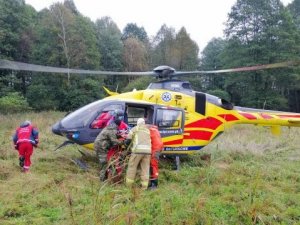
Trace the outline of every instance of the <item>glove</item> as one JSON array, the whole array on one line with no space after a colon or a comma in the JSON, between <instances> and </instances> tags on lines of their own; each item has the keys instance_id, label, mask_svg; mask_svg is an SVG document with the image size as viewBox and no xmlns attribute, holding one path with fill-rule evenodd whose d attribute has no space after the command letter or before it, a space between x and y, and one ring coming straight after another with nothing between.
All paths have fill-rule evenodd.
<instances>
[{"instance_id":1,"label":"glove","mask_svg":"<svg viewBox=\"0 0 300 225\"><path fill-rule=\"evenodd\" d=\"M18 150L18 145L16 143L14 146L15 150Z\"/></svg>"},{"instance_id":2,"label":"glove","mask_svg":"<svg viewBox=\"0 0 300 225\"><path fill-rule=\"evenodd\" d=\"M131 139L125 139L124 142L125 145L128 146L130 145L131 141Z\"/></svg>"}]
</instances>

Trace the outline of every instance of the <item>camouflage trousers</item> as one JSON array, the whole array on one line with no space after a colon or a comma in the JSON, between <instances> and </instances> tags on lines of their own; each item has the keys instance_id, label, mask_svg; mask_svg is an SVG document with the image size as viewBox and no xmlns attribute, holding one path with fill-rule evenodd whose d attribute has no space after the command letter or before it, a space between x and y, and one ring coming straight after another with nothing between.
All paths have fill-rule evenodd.
<instances>
[{"instance_id":1,"label":"camouflage trousers","mask_svg":"<svg viewBox=\"0 0 300 225\"><path fill-rule=\"evenodd\" d=\"M96 150L96 154L99 161L99 164L101 164L105 162L106 162L107 152L105 149L100 148L98 149L94 149Z\"/></svg>"},{"instance_id":2,"label":"camouflage trousers","mask_svg":"<svg viewBox=\"0 0 300 225\"><path fill-rule=\"evenodd\" d=\"M101 148L97 148L95 145L95 149L99 164L99 175L100 181L104 181L106 179L105 175L106 176L107 158L106 160L107 156L107 152L106 149Z\"/></svg>"}]
</instances>

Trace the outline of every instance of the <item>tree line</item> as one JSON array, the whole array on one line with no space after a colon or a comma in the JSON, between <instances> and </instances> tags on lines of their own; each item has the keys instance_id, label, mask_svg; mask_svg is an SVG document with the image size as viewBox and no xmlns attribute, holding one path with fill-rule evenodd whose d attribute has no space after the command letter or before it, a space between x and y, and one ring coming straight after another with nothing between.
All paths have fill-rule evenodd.
<instances>
[{"instance_id":1,"label":"tree line","mask_svg":"<svg viewBox=\"0 0 300 225\"><path fill-rule=\"evenodd\" d=\"M300 59L300 0L295 0L286 7L278 0L237 0L228 15L223 38L213 38L199 55L199 48L196 42L191 39L187 30L183 26L178 32L173 28L163 24L154 37L149 37L145 29L133 23L128 23L122 32L110 17L102 17L94 22L80 13L72 0L66 0L62 3L56 3L38 12L23 0L0 0L0 58L34 64L68 68L111 71L148 71L159 65L168 65L173 67L177 70L212 70L272 63ZM101 87L106 86L119 92L145 88L153 78L145 77L101 76L87 76L44 73L4 70L0 70L0 109L1 113L31 109L38 110L56 110L69 111L106 96ZM184 78L191 82L194 89L212 94L226 99L237 105L257 108L272 109L300 112L300 79L299 68L295 67L237 73L229 73L225 75L210 75Z\"/></svg>"}]
</instances>

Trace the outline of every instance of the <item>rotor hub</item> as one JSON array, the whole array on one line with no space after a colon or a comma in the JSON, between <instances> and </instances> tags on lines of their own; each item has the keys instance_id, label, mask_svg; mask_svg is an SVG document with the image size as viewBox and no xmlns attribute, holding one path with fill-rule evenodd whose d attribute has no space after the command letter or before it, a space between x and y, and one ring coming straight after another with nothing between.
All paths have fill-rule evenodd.
<instances>
[{"instance_id":1,"label":"rotor hub","mask_svg":"<svg viewBox=\"0 0 300 225\"><path fill-rule=\"evenodd\" d=\"M169 66L163 65L161 66L159 66L153 69L153 71L157 74L157 78L163 79L167 78L171 79L172 77L172 75L174 75L176 71L175 69Z\"/></svg>"}]
</instances>

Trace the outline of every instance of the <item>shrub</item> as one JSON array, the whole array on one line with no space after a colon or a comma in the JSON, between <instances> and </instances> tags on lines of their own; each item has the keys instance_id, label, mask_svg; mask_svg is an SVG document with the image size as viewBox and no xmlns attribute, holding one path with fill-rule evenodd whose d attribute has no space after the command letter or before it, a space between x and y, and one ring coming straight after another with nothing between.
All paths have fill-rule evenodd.
<instances>
[{"instance_id":1,"label":"shrub","mask_svg":"<svg viewBox=\"0 0 300 225\"><path fill-rule=\"evenodd\" d=\"M22 112L31 110L28 103L25 98L18 93L16 92L12 92L14 93L9 93L9 94L5 96L0 98L0 113L6 114L13 113Z\"/></svg>"}]
</instances>

